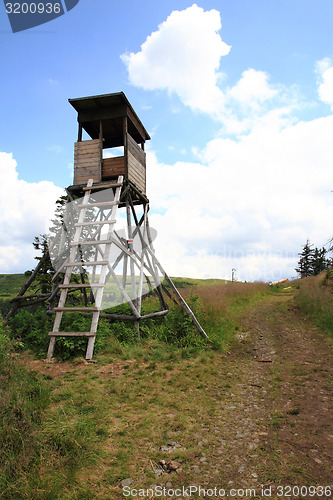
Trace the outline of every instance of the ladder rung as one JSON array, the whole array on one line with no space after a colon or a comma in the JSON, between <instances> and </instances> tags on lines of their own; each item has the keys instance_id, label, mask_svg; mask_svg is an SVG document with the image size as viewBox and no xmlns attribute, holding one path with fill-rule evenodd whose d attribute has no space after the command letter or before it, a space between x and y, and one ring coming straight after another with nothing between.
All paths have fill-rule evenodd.
<instances>
[{"instance_id":1,"label":"ladder rung","mask_svg":"<svg viewBox=\"0 0 333 500\"><path fill-rule=\"evenodd\" d=\"M109 201L105 202L94 202L87 204L80 204L79 203L78 208L82 209L80 208L102 207L107 206L112 206L120 204L120 202L118 201Z\"/></svg>"},{"instance_id":2,"label":"ladder rung","mask_svg":"<svg viewBox=\"0 0 333 500\"><path fill-rule=\"evenodd\" d=\"M96 333L86 332L52 332L54 331L48 333L49 336L53 336L57 337L62 336L80 336L89 337L96 336Z\"/></svg>"},{"instance_id":3,"label":"ladder rung","mask_svg":"<svg viewBox=\"0 0 333 500\"><path fill-rule=\"evenodd\" d=\"M64 265L67 267L72 267L76 266L81 267L85 266L86 267L104 265L108 265L109 263L109 261L105 260L101 261L94 261L88 262L90 261L78 262L69 262Z\"/></svg>"},{"instance_id":4,"label":"ladder rung","mask_svg":"<svg viewBox=\"0 0 333 500\"><path fill-rule=\"evenodd\" d=\"M90 187L87 186L83 187L83 191L94 190L101 190L103 189L120 187L124 184L123 183L113 182L115 183L97 184Z\"/></svg>"},{"instance_id":5,"label":"ladder rung","mask_svg":"<svg viewBox=\"0 0 333 500\"><path fill-rule=\"evenodd\" d=\"M59 284L59 288L62 289L72 289L91 288L101 288L105 286L104 284L99 283L83 284L69 283L67 284Z\"/></svg>"},{"instance_id":6,"label":"ladder rung","mask_svg":"<svg viewBox=\"0 0 333 500\"><path fill-rule=\"evenodd\" d=\"M95 240L79 241L75 241L70 243L70 246L88 245L94 245L107 244L111 244L112 242L111 238L110 240Z\"/></svg>"},{"instance_id":7,"label":"ladder rung","mask_svg":"<svg viewBox=\"0 0 333 500\"><path fill-rule=\"evenodd\" d=\"M76 227L100 225L107 224L115 224L116 222L116 220L111 220L107 219L109 220L95 221L88 221L80 223L75 223L74 226Z\"/></svg>"},{"instance_id":8,"label":"ladder rung","mask_svg":"<svg viewBox=\"0 0 333 500\"><path fill-rule=\"evenodd\" d=\"M73 312L77 311L84 312L98 312L102 310L101 308L95 307L83 307L76 306L72 307L55 307L54 310L56 312Z\"/></svg>"}]
</instances>

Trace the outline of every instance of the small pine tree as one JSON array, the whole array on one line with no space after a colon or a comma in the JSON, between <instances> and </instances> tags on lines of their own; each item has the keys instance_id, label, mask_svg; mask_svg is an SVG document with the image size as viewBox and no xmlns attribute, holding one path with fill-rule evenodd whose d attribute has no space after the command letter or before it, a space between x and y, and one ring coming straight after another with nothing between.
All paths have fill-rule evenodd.
<instances>
[{"instance_id":1,"label":"small pine tree","mask_svg":"<svg viewBox=\"0 0 333 500\"><path fill-rule=\"evenodd\" d=\"M313 263L313 259L314 251L311 247L309 240L307 240L305 246L304 244L303 249L301 253L297 253L300 257L297 268L295 268L296 271L300 276L302 278L312 275Z\"/></svg>"},{"instance_id":2,"label":"small pine tree","mask_svg":"<svg viewBox=\"0 0 333 500\"><path fill-rule=\"evenodd\" d=\"M51 293L52 287L52 281L55 271L53 267L49 253L49 238L47 234L42 234L35 237L33 243L32 243L35 250L41 252L41 256L36 256L35 259L41 263L37 274L34 289L38 292L44 294ZM56 233L62 225L64 208L67 198L66 196L61 196L56 202L55 219L52 220L53 225L50 229L51 233ZM27 275L32 273L32 271L26 271Z\"/></svg>"},{"instance_id":3,"label":"small pine tree","mask_svg":"<svg viewBox=\"0 0 333 500\"><path fill-rule=\"evenodd\" d=\"M51 292L52 286L52 278L54 274L54 270L52 265L48 251L48 242L47 235L43 234L35 237L33 242L33 246L36 250L41 251L41 256L36 256L35 259L42 263L36 277L36 290L43 294Z\"/></svg>"},{"instance_id":4,"label":"small pine tree","mask_svg":"<svg viewBox=\"0 0 333 500\"><path fill-rule=\"evenodd\" d=\"M330 262L326 255L327 251L323 246L320 250L317 247L313 249L308 240L307 241L303 248L302 252L298 254L300 257L297 268L295 268L296 272L300 275L301 278L318 275L321 272L329 268Z\"/></svg>"},{"instance_id":5,"label":"small pine tree","mask_svg":"<svg viewBox=\"0 0 333 500\"><path fill-rule=\"evenodd\" d=\"M51 293L52 289L52 279L55 273L54 264L57 270L68 256L70 249L70 238L74 231L77 214L71 204L67 205L68 199L67 195L62 195L56 202L55 217L51 220L50 235L43 234L35 237L33 244L34 248L42 253L41 255L34 258L42 263L36 276L36 291L43 293ZM85 219L89 221L95 220L96 216L93 209L86 209ZM74 281L84 278L86 273L81 267L78 272L78 276L73 277ZM94 248L88 249L83 253L86 260L94 253ZM82 234L84 238L89 233L89 229L83 229ZM49 246L50 242L52 247L51 257L49 251ZM64 226L64 231L61 230Z\"/></svg>"}]
</instances>

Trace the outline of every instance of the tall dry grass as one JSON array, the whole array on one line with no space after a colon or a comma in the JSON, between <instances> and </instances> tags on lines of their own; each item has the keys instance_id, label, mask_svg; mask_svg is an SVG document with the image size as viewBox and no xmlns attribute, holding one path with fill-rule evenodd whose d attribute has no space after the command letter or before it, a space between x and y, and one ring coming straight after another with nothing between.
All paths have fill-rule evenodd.
<instances>
[{"instance_id":1,"label":"tall dry grass","mask_svg":"<svg viewBox=\"0 0 333 500\"><path fill-rule=\"evenodd\" d=\"M323 275L319 277L312 277L299 280L299 289L295 298L296 304L303 313L312 319L326 332L333 336L333 284L331 279L327 281Z\"/></svg>"},{"instance_id":2,"label":"tall dry grass","mask_svg":"<svg viewBox=\"0 0 333 500\"><path fill-rule=\"evenodd\" d=\"M200 297L206 307L219 313L225 311L232 305L242 304L243 303L251 298L255 298L268 292L268 285L262 282L247 283L235 282L230 282L225 285L221 284L209 286L197 286L195 291Z\"/></svg>"},{"instance_id":3,"label":"tall dry grass","mask_svg":"<svg viewBox=\"0 0 333 500\"><path fill-rule=\"evenodd\" d=\"M249 306L254 303L269 292L269 286L263 282L250 283L228 282L223 284L201 285L194 286L181 292L189 303L191 294L198 296L202 305L203 312L199 320L207 334L214 348L225 350L234 342L234 335L239 328L238 319L239 314Z\"/></svg>"}]
</instances>

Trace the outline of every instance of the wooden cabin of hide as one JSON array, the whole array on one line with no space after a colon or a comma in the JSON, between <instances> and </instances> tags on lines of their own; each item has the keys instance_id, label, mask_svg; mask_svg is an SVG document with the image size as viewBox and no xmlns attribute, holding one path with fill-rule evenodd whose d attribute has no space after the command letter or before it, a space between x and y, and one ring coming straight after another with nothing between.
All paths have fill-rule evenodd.
<instances>
[{"instance_id":1,"label":"wooden cabin of hide","mask_svg":"<svg viewBox=\"0 0 333 500\"><path fill-rule=\"evenodd\" d=\"M151 139L123 92L117 93L81 98L69 99L69 103L73 106L78 113L78 140L75 144L74 151L74 182L73 191L80 191L87 183L88 179L92 178L95 184L103 183L112 180L116 180L119 175L124 175L124 181L131 185L143 195L146 195L146 155L144 149L145 141ZM82 140L84 130L91 139ZM121 148L121 154L119 157L119 149L113 148Z\"/></svg>"}]
</instances>

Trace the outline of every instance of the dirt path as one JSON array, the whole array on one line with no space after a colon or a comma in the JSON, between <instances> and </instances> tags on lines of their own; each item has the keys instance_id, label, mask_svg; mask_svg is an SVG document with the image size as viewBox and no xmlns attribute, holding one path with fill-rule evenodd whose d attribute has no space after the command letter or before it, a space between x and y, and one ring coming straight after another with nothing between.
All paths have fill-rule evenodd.
<instances>
[{"instance_id":1,"label":"dirt path","mask_svg":"<svg viewBox=\"0 0 333 500\"><path fill-rule=\"evenodd\" d=\"M239 336L239 346L234 349L218 373L223 381L219 388L211 388L212 397L215 390L222 399L217 404L216 418L213 433L218 442L208 439L207 444L211 446L211 451L201 465L207 484L222 484L227 488L256 488L257 498L265 497L261 493L262 485L270 489L270 498L281 498L277 486L332 485L333 432L332 409L332 351L319 331L301 316L292 305L292 296L276 295L259 303L240 319L242 327ZM312 490L305 496L289 494L289 498L330 498L329 491L323 492L319 488L316 494ZM282 498L287 498L288 490L280 490L283 494Z\"/></svg>"},{"instance_id":2,"label":"dirt path","mask_svg":"<svg viewBox=\"0 0 333 500\"><path fill-rule=\"evenodd\" d=\"M276 442L281 450L280 461L281 472L285 479L296 478L295 473L291 476L287 469L291 467L292 471L314 479L318 485L332 482L333 450L332 389L333 361L332 350L328 347L319 331L315 328L290 305L290 301L276 297L272 301L262 304L253 311L245 322L254 334L255 343L254 352L259 358L270 358L273 364L269 367L272 374L270 388L275 404L275 416L273 412L273 425L276 429L275 434ZM262 370L268 370L266 366L261 366ZM271 448L274 453L274 448L271 442Z\"/></svg>"}]
</instances>

